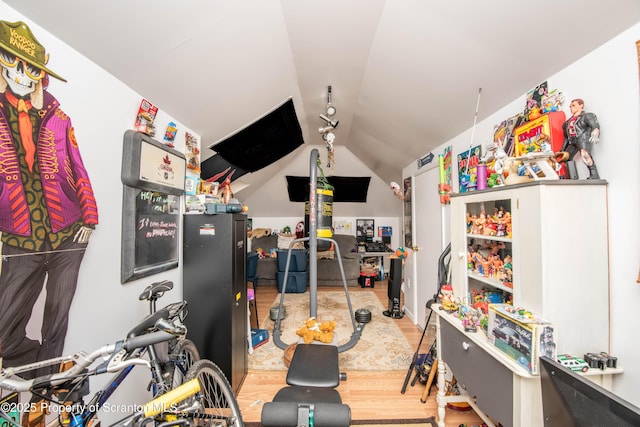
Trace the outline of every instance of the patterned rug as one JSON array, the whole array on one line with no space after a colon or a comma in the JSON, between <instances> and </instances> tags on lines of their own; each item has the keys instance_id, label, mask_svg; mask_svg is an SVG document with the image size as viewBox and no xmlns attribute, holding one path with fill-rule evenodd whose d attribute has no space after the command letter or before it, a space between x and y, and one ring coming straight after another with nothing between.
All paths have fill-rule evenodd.
<instances>
[{"instance_id":1,"label":"patterned rug","mask_svg":"<svg viewBox=\"0 0 640 427\"><path fill-rule=\"evenodd\" d=\"M383 427L404 426L427 427L438 427L435 418L431 417L430 418L413 420L405 419L407 420L352 420L350 424L351 426L370 427ZM257 422L245 423L245 427L262 427L261 423Z\"/></svg>"},{"instance_id":2,"label":"patterned rug","mask_svg":"<svg viewBox=\"0 0 640 427\"><path fill-rule=\"evenodd\" d=\"M410 366L414 351L393 319L382 314L385 309L373 291L361 291L349 293L354 314L359 308L367 308L371 313L371 321L365 325L360 338L353 348L339 353L339 363L341 370L406 370ZM344 291L319 291L317 295L317 321L335 320L338 346L348 342L353 332L353 328ZM309 292L301 294L286 294L284 302L286 318L281 321L281 340L288 344L298 343L299 339L295 332L309 318ZM287 370L283 357L284 351L275 346L272 340L274 323L268 314L260 328L269 330L269 341L255 349L249 357L249 368L255 370ZM271 307L278 307L280 300L280 295L278 295Z\"/></svg>"}]
</instances>

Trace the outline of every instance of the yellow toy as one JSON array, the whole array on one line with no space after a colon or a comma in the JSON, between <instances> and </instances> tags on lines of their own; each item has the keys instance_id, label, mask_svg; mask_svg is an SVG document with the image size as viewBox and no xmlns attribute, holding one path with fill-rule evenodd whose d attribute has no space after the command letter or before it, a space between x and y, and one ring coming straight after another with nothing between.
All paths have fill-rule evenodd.
<instances>
[{"instance_id":1,"label":"yellow toy","mask_svg":"<svg viewBox=\"0 0 640 427\"><path fill-rule=\"evenodd\" d=\"M334 331L336 327L336 323L334 320L318 323L316 319L312 317L305 321L304 325L297 330L296 334L302 338L305 344L308 344L315 340L324 343L332 343L334 336Z\"/></svg>"}]
</instances>

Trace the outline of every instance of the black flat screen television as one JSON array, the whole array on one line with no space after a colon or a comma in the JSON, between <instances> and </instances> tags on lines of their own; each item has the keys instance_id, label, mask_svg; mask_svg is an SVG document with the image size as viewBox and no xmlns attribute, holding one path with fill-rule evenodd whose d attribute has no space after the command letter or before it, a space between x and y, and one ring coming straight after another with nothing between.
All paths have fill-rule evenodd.
<instances>
[{"instance_id":1,"label":"black flat screen television","mask_svg":"<svg viewBox=\"0 0 640 427\"><path fill-rule=\"evenodd\" d=\"M366 203L369 185L372 177L354 177L328 176L326 179L330 185L334 187L333 194L333 202L343 202ZM286 176L289 199L292 202L303 202L308 201L309 197L310 178L303 176Z\"/></svg>"},{"instance_id":2,"label":"black flat screen television","mask_svg":"<svg viewBox=\"0 0 640 427\"><path fill-rule=\"evenodd\" d=\"M626 427L635 427L640 426L640 408L639 408L596 384L590 380L566 368L556 361L546 357L540 357L540 373L543 409L544 427L601 427L605 426Z\"/></svg>"},{"instance_id":3,"label":"black flat screen television","mask_svg":"<svg viewBox=\"0 0 640 427\"><path fill-rule=\"evenodd\" d=\"M231 165L247 172L255 172L271 164L287 155L304 143L302 132L295 110L292 98L289 98L266 114L228 136L209 146L214 151Z\"/></svg>"}]
</instances>

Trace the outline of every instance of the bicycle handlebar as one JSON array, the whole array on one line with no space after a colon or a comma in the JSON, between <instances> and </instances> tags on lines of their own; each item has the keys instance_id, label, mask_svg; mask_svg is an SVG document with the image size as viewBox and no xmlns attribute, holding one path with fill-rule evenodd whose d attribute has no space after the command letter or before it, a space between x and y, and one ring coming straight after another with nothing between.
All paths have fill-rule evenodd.
<instances>
[{"instance_id":1,"label":"bicycle handlebar","mask_svg":"<svg viewBox=\"0 0 640 427\"><path fill-rule=\"evenodd\" d=\"M175 335L164 331L158 331L119 341L115 343L101 346L90 353L80 352L71 355L12 368L11 367L0 370L0 389L22 392L29 391L34 388L44 388L59 385L76 377L83 374L83 371L100 358L108 356L115 356L123 350L130 352L136 349L171 340ZM74 362L73 366L68 370L27 380L20 378L16 374L67 361ZM120 360L116 363L107 365L106 372L116 372L127 366L138 364L149 364L146 360L138 358L133 358L125 360Z\"/></svg>"}]
</instances>

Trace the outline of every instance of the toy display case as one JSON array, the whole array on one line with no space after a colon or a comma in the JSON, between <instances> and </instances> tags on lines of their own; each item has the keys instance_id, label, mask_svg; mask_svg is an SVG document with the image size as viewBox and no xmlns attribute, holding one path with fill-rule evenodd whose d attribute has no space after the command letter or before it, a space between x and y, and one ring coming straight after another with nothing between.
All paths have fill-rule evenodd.
<instances>
[{"instance_id":1,"label":"toy display case","mask_svg":"<svg viewBox=\"0 0 640 427\"><path fill-rule=\"evenodd\" d=\"M499 297L498 303L507 302L537 315L552 325L551 347L538 350L579 355L598 349L609 349L607 185L604 180L555 180L513 185L451 196L451 283L454 298L462 304L475 302L475 298ZM527 366L535 355L527 356L496 344L496 331L492 336L479 327L475 332L467 332L460 318L436 307L438 334L438 367L439 389L444 390L444 373L450 369L460 384L464 384L471 398L448 396L439 391L437 400L439 425L444 427L445 407L450 401L466 401L488 425L495 425L490 420L499 421L502 426L536 426L544 424L540 391L540 379L534 366ZM499 236L493 225L470 224L469 218L491 215L501 208L510 214L510 224L505 236ZM621 372L608 368L603 375L600 369L584 374L610 385L611 374ZM488 255L496 253L504 264L493 270L485 268ZM548 331L531 333L530 348ZM469 256L479 250L484 251L482 260ZM510 259L511 273L504 271L508 255ZM503 316L494 311L493 317ZM525 357L524 364L517 360Z\"/></svg>"},{"instance_id":2,"label":"toy display case","mask_svg":"<svg viewBox=\"0 0 640 427\"><path fill-rule=\"evenodd\" d=\"M500 187L480 192L451 195L452 281L454 297L471 302L479 295L489 295L491 304L508 302L531 311L553 324L561 338L558 351L562 353L583 354L595 348L608 348L608 311L587 309L608 302L607 186L604 180L557 180ZM482 219L482 213L498 218L501 209L507 219L504 232L494 230L495 224L488 225L489 219ZM470 224L470 218L476 218L485 226ZM479 252L480 258L473 260L475 251Z\"/></svg>"}]
</instances>

